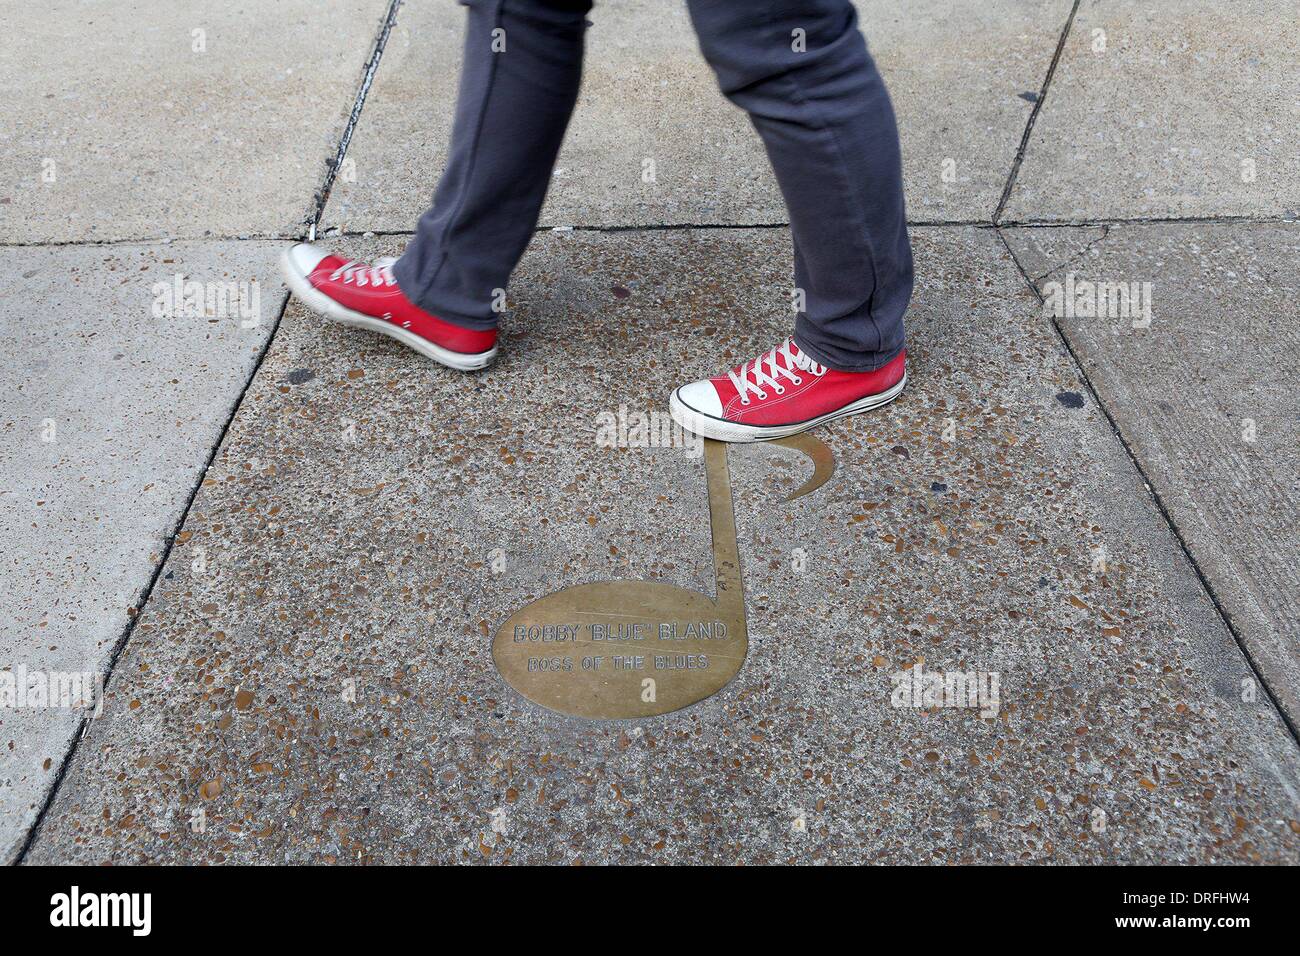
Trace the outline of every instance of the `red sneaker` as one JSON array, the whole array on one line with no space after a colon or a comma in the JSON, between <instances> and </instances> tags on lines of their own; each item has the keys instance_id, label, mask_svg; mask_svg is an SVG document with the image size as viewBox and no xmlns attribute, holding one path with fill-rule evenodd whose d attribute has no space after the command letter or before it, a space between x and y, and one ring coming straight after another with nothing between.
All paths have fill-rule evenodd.
<instances>
[{"instance_id":1,"label":"red sneaker","mask_svg":"<svg viewBox=\"0 0 1300 956\"><path fill-rule=\"evenodd\" d=\"M286 250L282 258L283 273L292 292L308 306L334 321L384 334L449 367L464 371L481 369L490 364L496 355L496 331L467 329L447 322L423 310L407 299L398 286L391 270L392 258L379 259L374 265L349 261L306 243L299 243Z\"/></svg>"},{"instance_id":2,"label":"red sneaker","mask_svg":"<svg viewBox=\"0 0 1300 956\"><path fill-rule=\"evenodd\" d=\"M724 441L747 442L768 440L800 433L828 421L876 408L897 398L906 384L905 351L880 368L869 372L845 372L828 369L800 351L791 338L780 346L718 377L681 386L670 397L671 416L683 427L703 437Z\"/></svg>"}]
</instances>

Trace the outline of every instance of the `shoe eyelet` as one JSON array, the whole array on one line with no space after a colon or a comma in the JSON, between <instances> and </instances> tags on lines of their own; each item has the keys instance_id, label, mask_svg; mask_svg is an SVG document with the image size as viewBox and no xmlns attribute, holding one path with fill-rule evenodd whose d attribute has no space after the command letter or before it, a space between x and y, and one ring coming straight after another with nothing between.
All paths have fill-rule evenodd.
<instances>
[{"instance_id":1,"label":"shoe eyelet","mask_svg":"<svg viewBox=\"0 0 1300 956\"><path fill-rule=\"evenodd\" d=\"M747 398L745 398L741 400L741 404L745 406L747 406L750 404L750 400Z\"/></svg>"},{"instance_id":2,"label":"shoe eyelet","mask_svg":"<svg viewBox=\"0 0 1300 956\"><path fill-rule=\"evenodd\" d=\"M768 396L767 392L760 392L758 395L759 401L763 401L767 400Z\"/></svg>"},{"instance_id":3,"label":"shoe eyelet","mask_svg":"<svg viewBox=\"0 0 1300 956\"><path fill-rule=\"evenodd\" d=\"M797 377L793 379L793 385L798 385L802 384L803 378Z\"/></svg>"},{"instance_id":4,"label":"shoe eyelet","mask_svg":"<svg viewBox=\"0 0 1300 956\"><path fill-rule=\"evenodd\" d=\"M785 387L781 386L777 386L775 389L776 394L781 395L785 393Z\"/></svg>"}]
</instances>

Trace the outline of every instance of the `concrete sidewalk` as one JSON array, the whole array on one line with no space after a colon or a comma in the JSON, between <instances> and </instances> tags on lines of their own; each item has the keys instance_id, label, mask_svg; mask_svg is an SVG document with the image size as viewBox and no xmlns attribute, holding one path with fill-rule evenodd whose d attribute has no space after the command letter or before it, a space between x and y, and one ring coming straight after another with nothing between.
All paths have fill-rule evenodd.
<instances>
[{"instance_id":1,"label":"concrete sidewalk","mask_svg":"<svg viewBox=\"0 0 1300 956\"><path fill-rule=\"evenodd\" d=\"M919 278L908 332L913 385L894 406L822 429L839 470L815 495L783 504L805 465L779 447L732 447L729 456L751 644L741 675L720 693L678 713L642 721L581 721L534 706L509 688L493 667L489 635L522 604L581 581L645 578L711 593L713 573L703 465L682 448L602 448L580 401L595 386L609 411L660 412L671 387L772 346L790 327L786 216L755 135L718 93L677 5L607 0L593 11L585 86L538 233L512 285L499 364L460 378L383 339L325 324L288 297L273 270L278 247L316 226L354 257L397 253L436 181L447 139L463 10L436 0L255 4L238 15L195 2L53 3L28 37L0 37L0 68L19 85L0 107L3 320L9 331L0 449L4 486L0 673L104 679L101 716L20 695L0 713L0 856L26 862L1297 862L1300 858L1300 392L1300 225L1300 37L1286 4L1033 0L860 2L864 30L897 101ZM899 707L895 686L922 672L996 675L996 708Z\"/></svg>"}]
</instances>

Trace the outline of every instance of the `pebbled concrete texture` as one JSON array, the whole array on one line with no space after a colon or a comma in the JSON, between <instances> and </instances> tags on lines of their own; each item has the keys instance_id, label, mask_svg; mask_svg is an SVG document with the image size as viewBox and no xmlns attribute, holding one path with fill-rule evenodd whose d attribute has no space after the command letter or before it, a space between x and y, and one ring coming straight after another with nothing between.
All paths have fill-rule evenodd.
<instances>
[{"instance_id":1,"label":"pebbled concrete texture","mask_svg":"<svg viewBox=\"0 0 1300 956\"><path fill-rule=\"evenodd\" d=\"M6 93L0 101L0 230L8 243L300 234L351 110L362 71L388 6L387 0L342 0L325 4L303 0L227 5L190 0L51 0L35 14L20 0L0 0L0 18L21 27L0 34L0 74L6 77Z\"/></svg>"},{"instance_id":2,"label":"pebbled concrete texture","mask_svg":"<svg viewBox=\"0 0 1300 956\"><path fill-rule=\"evenodd\" d=\"M1300 298L1300 226L1293 224L1169 224L1083 229L1024 229L1008 231L1009 242L1041 290L1065 289L1071 275L1079 290L1083 283L1150 283L1150 326L1145 328L1145 314L1063 315L1059 321L1098 392L1134 450L1269 685L1294 724L1300 721L1300 492L1300 335L1293 319Z\"/></svg>"},{"instance_id":3,"label":"pebbled concrete texture","mask_svg":"<svg viewBox=\"0 0 1300 956\"><path fill-rule=\"evenodd\" d=\"M1083 0L1034 130L1003 221L1130 219L1199 216L1300 216L1300 72L1294 68L1300 47L1300 23L1290 0L1251 0L1230 4L1201 0L1156 4L1132 0Z\"/></svg>"},{"instance_id":4,"label":"pebbled concrete texture","mask_svg":"<svg viewBox=\"0 0 1300 956\"><path fill-rule=\"evenodd\" d=\"M580 581L639 575L710 590L703 465L679 449L602 449L592 441L592 407L660 408L671 386L772 345L788 330L789 243L783 230L539 234L516 279L501 364L481 375L457 377L384 340L322 324L293 304L223 444L109 688L104 716L91 725L29 855L30 862L739 862L1295 862L1300 856L1297 746L1270 705L1238 693L1247 666L995 232L963 228L917 230L918 294L910 322L912 389L889 408L820 431L839 456L839 474L812 498L780 504L804 467L775 447L732 448L730 456L751 637L750 659L732 686L694 708L643 723L578 721L540 710L510 692L490 664L490 630L532 596ZM999 674L997 712L891 706L892 676L914 669ZM350 256L398 251L391 241L348 243ZM207 573L192 573L197 547L214 557ZM505 571L492 575L491 551L504 555Z\"/></svg>"},{"instance_id":5,"label":"pebbled concrete texture","mask_svg":"<svg viewBox=\"0 0 1300 956\"><path fill-rule=\"evenodd\" d=\"M583 91L559 159L542 220L544 225L756 224L785 222L787 215L760 142L744 113L725 101L699 52L684 5L645 0L608 0L592 10ZM889 86L900 122L909 213L914 220L987 220L996 209L1025 127L1070 8L1069 0L963 0L955 14L951 0L922 0L902 10L889 0L858 2L862 28ZM410 230L427 205L445 161L461 55L463 9L430 0L408 0L401 9L347 157L352 165L333 190L323 223L352 232ZM643 160L654 160L654 183L643 182Z\"/></svg>"},{"instance_id":6,"label":"pebbled concrete texture","mask_svg":"<svg viewBox=\"0 0 1300 956\"><path fill-rule=\"evenodd\" d=\"M0 624L0 686L26 675L41 680L60 672L102 674L175 528L206 460L254 367L286 296L275 272L275 244L229 241L223 242L7 249L0 252L0 320L7 331L2 344L6 386L0 396L0 582L6 610ZM85 712L80 707L48 707L40 697L0 698L0 859L11 860L34 820ZM169 310L161 289L172 289L177 275L202 283L234 283L235 295L204 314Z\"/></svg>"}]
</instances>

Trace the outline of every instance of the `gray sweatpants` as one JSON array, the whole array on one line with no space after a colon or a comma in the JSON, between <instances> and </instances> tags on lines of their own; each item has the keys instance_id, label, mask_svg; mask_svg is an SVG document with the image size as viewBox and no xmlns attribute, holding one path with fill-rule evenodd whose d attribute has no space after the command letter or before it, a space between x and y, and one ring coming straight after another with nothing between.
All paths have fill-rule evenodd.
<instances>
[{"instance_id":1,"label":"gray sweatpants","mask_svg":"<svg viewBox=\"0 0 1300 956\"><path fill-rule=\"evenodd\" d=\"M890 361L904 345L903 318L912 291L913 266L905 219L897 128L889 97L857 25L856 13L849 0L687 0L702 51L727 98L747 111L766 148L788 209L794 248L794 278L805 305L795 323L795 342L820 363L846 371L871 370ZM580 84L584 36L591 0L465 0L469 10L465 54L448 163L430 209L420 219L415 238L393 269L399 286L410 299L446 321L476 329L494 328L499 317L492 305L531 238Z\"/></svg>"}]
</instances>

